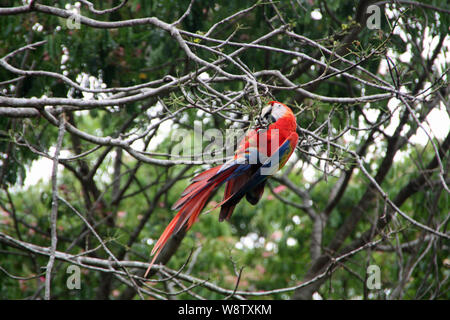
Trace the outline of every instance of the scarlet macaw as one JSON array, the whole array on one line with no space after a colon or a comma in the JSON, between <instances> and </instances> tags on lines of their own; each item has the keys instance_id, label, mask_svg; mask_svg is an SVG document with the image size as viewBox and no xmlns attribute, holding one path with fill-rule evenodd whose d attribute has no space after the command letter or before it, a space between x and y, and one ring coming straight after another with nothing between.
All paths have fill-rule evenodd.
<instances>
[{"instance_id":1,"label":"scarlet macaw","mask_svg":"<svg viewBox=\"0 0 450 320\"><path fill-rule=\"evenodd\" d=\"M295 149L298 141L298 135L296 131L296 119L291 109L282 103L272 100L262 111L259 119L262 124L255 129L249 131L240 143L233 159L223 164L207 170L199 174L192 179L192 184L186 188L177 202L173 205L172 210L178 210L178 213L169 224L155 245L151 253L154 256L144 276L146 277L156 259L170 237L183 229L187 231L193 224L211 196L222 184L226 182L224 198L216 207L221 206L219 221L230 218L237 203L245 196L248 202L254 205L261 199L267 178L283 167Z\"/></svg>"}]
</instances>

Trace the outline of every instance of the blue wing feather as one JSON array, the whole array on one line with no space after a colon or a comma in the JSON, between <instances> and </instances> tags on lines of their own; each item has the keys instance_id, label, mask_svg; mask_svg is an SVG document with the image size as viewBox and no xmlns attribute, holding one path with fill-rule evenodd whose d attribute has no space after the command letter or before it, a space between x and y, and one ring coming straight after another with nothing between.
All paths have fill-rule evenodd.
<instances>
[{"instance_id":1,"label":"blue wing feather","mask_svg":"<svg viewBox=\"0 0 450 320\"><path fill-rule=\"evenodd\" d=\"M283 166L292 152L293 153L292 140L295 136L296 140L298 136L296 134L290 136L279 148L276 152L265 161L240 190L224 201L222 205L229 203L236 203L248 192L252 190L257 186L264 182L280 168L280 163L282 167Z\"/></svg>"}]
</instances>

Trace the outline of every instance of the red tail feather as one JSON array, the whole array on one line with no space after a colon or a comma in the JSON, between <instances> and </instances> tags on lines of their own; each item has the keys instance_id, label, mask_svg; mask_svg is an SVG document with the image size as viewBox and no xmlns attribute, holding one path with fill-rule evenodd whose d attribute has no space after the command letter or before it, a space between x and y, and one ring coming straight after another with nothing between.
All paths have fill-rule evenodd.
<instances>
[{"instance_id":1,"label":"red tail feather","mask_svg":"<svg viewBox=\"0 0 450 320\"><path fill-rule=\"evenodd\" d=\"M233 195L235 193L248 181L252 174L253 174L254 170L249 170L232 180L228 183L225 189L224 199L226 199ZM223 205L220 212L219 217L219 221L228 220L231 216L237 203L235 203L231 204Z\"/></svg>"},{"instance_id":2,"label":"red tail feather","mask_svg":"<svg viewBox=\"0 0 450 320\"><path fill-rule=\"evenodd\" d=\"M218 166L201 173L192 179L193 183L185 189L180 199L174 204L172 208L179 211L169 224L153 248L151 253L154 256L144 276L146 277L157 258L172 234L175 234L185 227L187 232L191 227L206 204L215 189L231 175L235 168L231 167L218 174L218 172L222 166Z\"/></svg>"},{"instance_id":3,"label":"red tail feather","mask_svg":"<svg viewBox=\"0 0 450 320\"><path fill-rule=\"evenodd\" d=\"M216 178L217 172L220 170L221 166L217 166L199 174L192 179L193 183L186 188L181 195L181 197L177 201L172 207L173 210L179 210L191 199L201 192L203 188L207 187L212 181L208 181L213 177ZM223 171L222 175L225 173Z\"/></svg>"}]
</instances>

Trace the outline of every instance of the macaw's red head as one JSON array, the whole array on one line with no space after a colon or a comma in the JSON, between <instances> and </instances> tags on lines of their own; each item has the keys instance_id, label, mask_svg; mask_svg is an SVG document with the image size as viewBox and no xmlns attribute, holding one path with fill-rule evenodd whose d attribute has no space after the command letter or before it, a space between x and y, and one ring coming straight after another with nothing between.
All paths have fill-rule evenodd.
<instances>
[{"instance_id":1,"label":"macaw's red head","mask_svg":"<svg viewBox=\"0 0 450 320\"><path fill-rule=\"evenodd\" d=\"M268 126L280 128L280 125L284 129L295 131L296 129L296 119L291 109L284 104L276 101L270 101L267 106L263 108L260 117L260 121L264 126Z\"/></svg>"}]
</instances>

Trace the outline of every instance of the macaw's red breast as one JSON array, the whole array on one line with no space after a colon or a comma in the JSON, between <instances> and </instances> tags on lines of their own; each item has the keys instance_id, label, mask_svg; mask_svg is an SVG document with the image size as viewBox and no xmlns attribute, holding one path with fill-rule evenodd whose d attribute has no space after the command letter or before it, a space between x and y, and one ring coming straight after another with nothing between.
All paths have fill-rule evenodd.
<instances>
[{"instance_id":1,"label":"macaw's red breast","mask_svg":"<svg viewBox=\"0 0 450 320\"><path fill-rule=\"evenodd\" d=\"M257 149L259 153L267 156L271 156L273 152L277 150L291 134L291 133L296 131L296 118L290 109L286 106L286 114L273 123L266 129L254 129L250 130L241 142L236 151L235 159L246 153L251 153L253 148Z\"/></svg>"}]
</instances>

